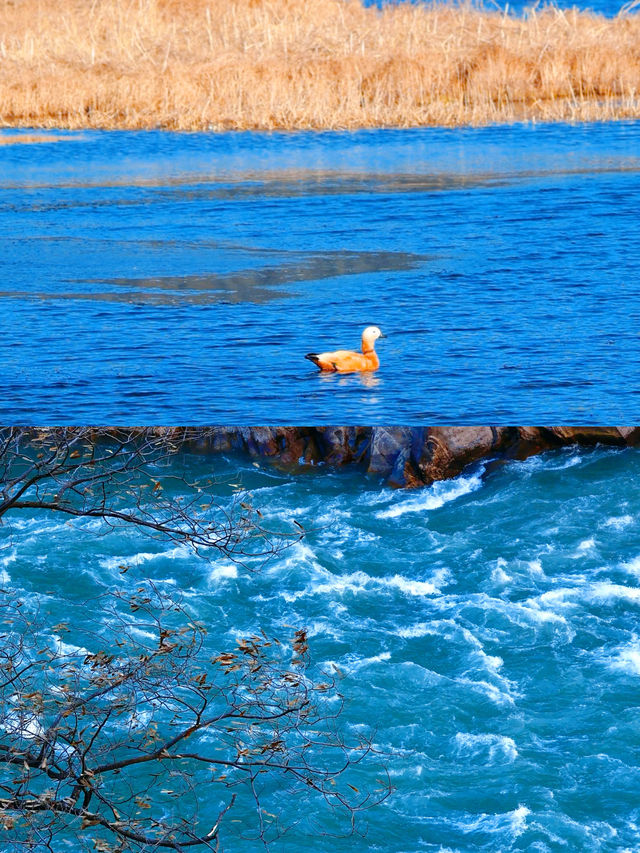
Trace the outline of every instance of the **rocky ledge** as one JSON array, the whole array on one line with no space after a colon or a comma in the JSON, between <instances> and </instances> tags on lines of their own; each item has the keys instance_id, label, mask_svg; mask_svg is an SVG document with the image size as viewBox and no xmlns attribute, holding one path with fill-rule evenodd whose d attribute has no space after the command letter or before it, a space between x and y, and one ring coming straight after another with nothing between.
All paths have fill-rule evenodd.
<instances>
[{"instance_id":1,"label":"rocky ledge","mask_svg":"<svg viewBox=\"0 0 640 853\"><path fill-rule=\"evenodd\" d=\"M366 427L362 426L334 427L237 427L221 426L198 430L168 430L175 438L179 431L184 442L199 452L243 451L255 457L268 458L287 468L324 464L332 466L359 465L369 474L382 478L391 486L402 488L416 488L456 476L468 465L483 459L494 460L523 459L534 454L567 445L607 445L621 447L640 445L640 427Z\"/></svg>"}]
</instances>

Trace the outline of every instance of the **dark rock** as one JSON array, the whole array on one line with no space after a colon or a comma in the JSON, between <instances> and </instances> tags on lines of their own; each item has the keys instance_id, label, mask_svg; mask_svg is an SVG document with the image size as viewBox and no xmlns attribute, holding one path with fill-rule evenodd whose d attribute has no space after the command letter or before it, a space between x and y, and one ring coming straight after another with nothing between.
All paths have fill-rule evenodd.
<instances>
[{"instance_id":1,"label":"dark rock","mask_svg":"<svg viewBox=\"0 0 640 853\"><path fill-rule=\"evenodd\" d=\"M399 472L404 470L405 463L409 458L411 449L412 431L411 427L374 427L372 431L367 470L371 475L388 476L391 471Z\"/></svg>"},{"instance_id":2,"label":"dark rock","mask_svg":"<svg viewBox=\"0 0 640 853\"><path fill-rule=\"evenodd\" d=\"M176 444L185 444L197 452L226 452L239 449L254 457L269 458L276 464L294 470L300 466L322 463L333 466L360 465L365 472L395 487L414 488L459 475L467 465L483 459L504 460L525 458L533 454L570 444L593 445L600 443L617 446L640 445L640 427L466 427L417 427L397 426L247 427L221 426L206 428L164 428L156 432Z\"/></svg>"},{"instance_id":3,"label":"dark rock","mask_svg":"<svg viewBox=\"0 0 640 853\"><path fill-rule=\"evenodd\" d=\"M361 461L368 448L370 441L371 428L354 426L342 427L324 426L315 428L317 445L323 460L326 464L338 466Z\"/></svg>"},{"instance_id":4,"label":"dark rock","mask_svg":"<svg viewBox=\"0 0 640 853\"><path fill-rule=\"evenodd\" d=\"M547 428L565 444L570 444L574 443L592 445L599 443L623 446L640 443L640 428L636 427L563 427Z\"/></svg>"},{"instance_id":5,"label":"dark rock","mask_svg":"<svg viewBox=\"0 0 640 853\"><path fill-rule=\"evenodd\" d=\"M469 464L485 457L506 447L510 440L515 440L512 431L506 427L490 427L430 427L422 443L422 451L416 460L417 468L421 475L423 482L427 483L456 476Z\"/></svg>"}]
</instances>

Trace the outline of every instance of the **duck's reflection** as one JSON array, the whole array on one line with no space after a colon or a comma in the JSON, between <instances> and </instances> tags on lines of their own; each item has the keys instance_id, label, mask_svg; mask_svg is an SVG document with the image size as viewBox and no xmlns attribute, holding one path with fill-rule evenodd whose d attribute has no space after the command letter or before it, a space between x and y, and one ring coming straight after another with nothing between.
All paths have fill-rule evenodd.
<instances>
[{"instance_id":1,"label":"duck's reflection","mask_svg":"<svg viewBox=\"0 0 640 853\"><path fill-rule=\"evenodd\" d=\"M346 387L357 384L369 389L380 387L381 378L372 371L365 371L347 374L342 374L323 371L317 374L316 378L321 382L330 383L336 382L341 387Z\"/></svg>"},{"instance_id":2,"label":"duck's reflection","mask_svg":"<svg viewBox=\"0 0 640 853\"><path fill-rule=\"evenodd\" d=\"M362 372L357 375L361 385L367 388L377 388L380 384L380 377L376 375L372 372Z\"/></svg>"}]
</instances>

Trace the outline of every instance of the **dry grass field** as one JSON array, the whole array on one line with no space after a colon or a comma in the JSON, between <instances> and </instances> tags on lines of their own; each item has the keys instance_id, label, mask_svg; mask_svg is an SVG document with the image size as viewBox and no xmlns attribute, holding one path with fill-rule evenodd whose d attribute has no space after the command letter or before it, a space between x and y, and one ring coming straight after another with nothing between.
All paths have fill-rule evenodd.
<instances>
[{"instance_id":1,"label":"dry grass field","mask_svg":"<svg viewBox=\"0 0 640 853\"><path fill-rule=\"evenodd\" d=\"M363 7L358 0L0 0L0 125L58 128L286 129L479 124L519 120L596 120L640 115L640 14L632 11L612 19L584 12L541 7L521 17L460 5L402 3L381 9Z\"/></svg>"}]
</instances>

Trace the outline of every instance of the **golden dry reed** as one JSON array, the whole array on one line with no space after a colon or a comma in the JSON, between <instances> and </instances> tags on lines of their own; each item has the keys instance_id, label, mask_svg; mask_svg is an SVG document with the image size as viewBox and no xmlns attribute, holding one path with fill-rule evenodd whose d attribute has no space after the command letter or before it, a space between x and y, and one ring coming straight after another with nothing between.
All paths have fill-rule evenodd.
<instances>
[{"instance_id":1,"label":"golden dry reed","mask_svg":"<svg viewBox=\"0 0 640 853\"><path fill-rule=\"evenodd\" d=\"M612 19L574 9L538 8L521 17L466 5L404 3L367 9L357 0L0 0L0 125L58 128L286 129L479 124L518 120L595 120L640 116L640 15L632 9Z\"/></svg>"}]
</instances>

